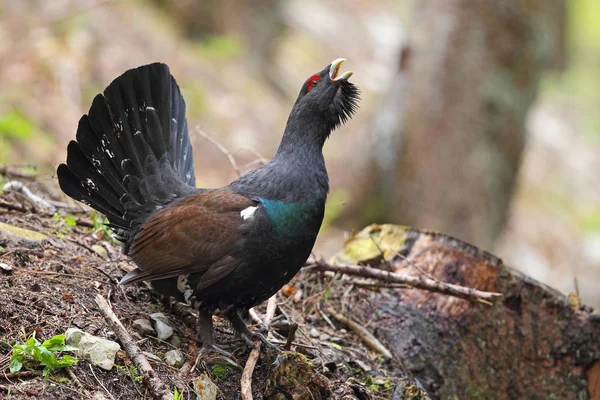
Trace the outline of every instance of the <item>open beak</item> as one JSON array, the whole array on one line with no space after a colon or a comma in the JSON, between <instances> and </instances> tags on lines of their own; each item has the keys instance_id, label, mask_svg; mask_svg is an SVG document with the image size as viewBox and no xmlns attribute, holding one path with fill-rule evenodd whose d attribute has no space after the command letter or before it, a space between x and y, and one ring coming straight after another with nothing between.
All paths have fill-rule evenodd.
<instances>
[{"instance_id":1,"label":"open beak","mask_svg":"<svg viewBox=\"0 0 600 400\"><path fill-rule=\"evenodd\" d=\"M331 63L331 64L329 72L330 79L334 82L341 80L346 80L352 76L354 72L350 71L345 72L338 76L339 70L341 66L341 65L347 60L343 58L339 58L335 60Z\"/></svg>"}]
</instances>

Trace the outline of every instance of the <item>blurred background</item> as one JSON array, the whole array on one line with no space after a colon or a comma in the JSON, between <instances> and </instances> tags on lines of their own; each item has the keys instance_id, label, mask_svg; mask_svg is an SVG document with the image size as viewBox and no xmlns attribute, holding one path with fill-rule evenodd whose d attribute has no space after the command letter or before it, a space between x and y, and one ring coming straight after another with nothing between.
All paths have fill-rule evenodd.
<instances>
[{"instance_id":1,"label":"blurred background","mask_svg":"<svg viewBox=\"0 0 600 400\"><path fill-rule=\"evenodd\" d=\"M304 80L340 56L349 60L341 69L355 71L352 81L363 90L360 112L331 138L324 148L332 185L325 225L315 253L328 257L340 249L346 233L372 222L391 222L440 231L464 239L503 258L506 263L566 293L577 292L586 304L600 307L600 3L596 0L343 0L203 0L104 1L100 0L0 0L0 163L35 168L51 179L57 164L65 159L66 145L74 137L78 119L86 112L94 95L127 69L158 60L169 64L183 91L195 154L198 186L222 186L237 177L226 156L197 131L205 132L233 152L240 165L274 155L289 112Z\"/></svg>"}]
</instances>

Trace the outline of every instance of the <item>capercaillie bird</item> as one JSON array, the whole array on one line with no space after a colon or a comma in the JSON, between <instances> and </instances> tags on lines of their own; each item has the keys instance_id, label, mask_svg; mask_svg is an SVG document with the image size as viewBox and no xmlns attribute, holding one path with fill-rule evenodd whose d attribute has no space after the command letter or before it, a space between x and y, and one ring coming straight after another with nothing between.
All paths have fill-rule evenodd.
<instances>
[{"instance_id":1,"label":"capercaillie bird","mask_svg":"<svg viewBox=\"0 0 600 400\"><path fill-rule=\"evenodd\" d=\"M138 266L122 278L120 284L147 280L158 293L189 304L199 310L199 334L204 350L223 351L214 345L212 315L224 315L247 344L254 337L238 313L267 300L293 277L308 258L322 223L329 186L322 147L332 131L350 118L357 109L360 90L347 80L353 72L338 73L344 59L336 59L327 67L306 80L292 109L278 151L267 164L249 172L227 186L218 189L196 188L193 157L185 114L185 103L178 86L167 65L156 63L128 70L94 98L89 112L80 119L75 140L68 144L66 163L59 166L57 172L60 186L64 193L104 214L117 239L122 242L123 250Z\"/></svg>"}]
</instances>

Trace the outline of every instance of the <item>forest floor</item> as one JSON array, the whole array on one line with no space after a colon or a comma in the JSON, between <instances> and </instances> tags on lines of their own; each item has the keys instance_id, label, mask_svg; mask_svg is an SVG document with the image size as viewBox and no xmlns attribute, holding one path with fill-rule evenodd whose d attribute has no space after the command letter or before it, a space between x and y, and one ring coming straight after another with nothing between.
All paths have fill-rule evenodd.
<instances>
[{"instance_id":1,"label":"forest floor","mask_svg":"<svg viewBox=\"0 0 600 400\"><path fill-rule=\"evenodd\" d=\"M147 355L153 368L168 387L183 394L183 399L194 399L198 377L204 373L219 387L219 399L240 399L241 368L223 363L223 358L211 354L205 355L190 373L199 347L194 319L182 315L144 284L117 286L117 282L133 266L101 227L92 228L91 215L86 213L60 213L35 212L21 196L14 193L5 193L0 198L0 222L39 233L45 236L15 234L0 226L0 280L0 398L25 399L61 399L84 398L107 399L139 399L152 398L152 394L132 364L130 357L123 349L117 353L114 367L108 372L81 358L75 366L54 370L46 379L38 362L26 362L21 372L9 373L9 363L14 345L23 343L33 335L41 341L63 333L69 328L78 328L88 333L115 341L119 340L99 311L94 299L98 294L108 300L114 312L129 332L133 333L132 322L158 312L166 313L181 344L163 341L151 336L137 336L137 344ZM281 349L292 322L299 325L291 350L305 355L310 362L312 378L326 381L320 398L402 399L419 389L405 387L399 363L368 350L363 342L352 330L330 318L322 310L330 306L351 311L352 319L366 327L371 318L366 307L352 307L357 303L368 304L368 289L359 289L349 297L344 285L336 283L322 273L301 272L277 294L278 306L269 338ZM256 398L262 398L276 363L277 355L262 350L252 378L252 392ZM224 320L215 319L217 343L228 343L238 365L243 368L249 353L247 346L237 339ZM186 361L181 369L170 366L163 359L165 352L180 347ZM264 315L266 304L256 308L256 315ZM259 325L254 323L250 329L258 329Z\"/></svg>"}]
</instances>

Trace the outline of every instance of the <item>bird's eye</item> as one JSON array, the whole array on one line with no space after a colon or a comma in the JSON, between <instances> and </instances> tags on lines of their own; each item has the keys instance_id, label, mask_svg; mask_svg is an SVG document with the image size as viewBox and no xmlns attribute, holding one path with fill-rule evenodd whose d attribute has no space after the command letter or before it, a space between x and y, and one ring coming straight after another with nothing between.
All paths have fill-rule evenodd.
<instances>
[{"instance_id":1,"label":"bird's eye","mask_svg":"<svg viewBox=\"0 0 600 400\"><path fill-rule=\"evenodd\" d=\"M317 86L321 79L319 75L315 75L310 78L309 79L307 87L307 92L310 92L313 87Z\"/></svg>"}]
</instances>

